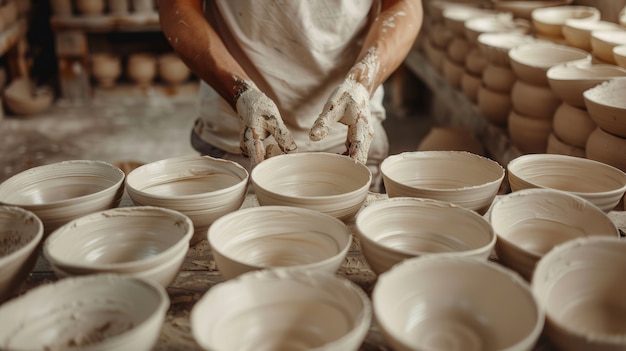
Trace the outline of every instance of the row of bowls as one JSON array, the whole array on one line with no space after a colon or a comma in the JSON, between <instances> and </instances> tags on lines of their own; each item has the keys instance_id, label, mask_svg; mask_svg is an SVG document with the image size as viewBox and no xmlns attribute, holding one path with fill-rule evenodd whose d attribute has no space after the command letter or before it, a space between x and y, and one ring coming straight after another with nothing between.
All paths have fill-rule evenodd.
<instances>
[{"instance_id":1,"label":"row of bowls","mask_svg":"<svg viewBox=\"0 0 626 351\"><path fill-rule=\"evenodd\" d=\"M278 156L261 163L277 162L269 171L257 166L251 176L261 207L224 213L204 234L211 245L218 268L225 278L231 279L250 271L275 266L303 267L329 273L337 271L351 244L350 232L339 218L349 221L354 217L356 230L366 260L375 272L382 274L404 259L437 251L451 252L457 256L473 257L485 262L496 241L496 233L486 218L468 208L447 201L424 198L435 194L407 198L408 194L388 194L392 198L362 208L371 177L365 167L344 156L314 153ZM106 210L79 217L53 231L46 239L44 251L58 274L77 275L96 273L91 268L110 268L123 266L130 270L113 272L135 274L161 257L175 256L174 246L179 247L183 258L193 231L190 219L180 212L165 208L162 203L154 207L147 205ZM414 152L390 157L383 166L387 189L393 189L393 182L414 182L416 171L425 171L423 179L434 179L442 194L452 196L457 188L459 194L485 186L492 190L473 195L493 199L504 176L504 169L492 161L466 152ZM237 184L247 184L247 175L237 164L205 157L195 156L160 161L137 168L126 177L126 189L132 194L134 176L143 175L140 182L159 194L162 201L173 194L209 204L211 190L205 192L204 201L196 189L197 184L204 185L214 179L244 178L225 182L224 189L237 189ZM625 191L626 177L622 172L598 163L582 164L580 159L559 158L555 155L528 155L508 165L508 171L531 183L519 185L533 187L566 185L566 191L574 191L581 184L587 188L580 191L611 194L611 201L602 200L606 210L613 208ZM617 237L616 228L606 224L605 212L575 197L558 206L562 216L553 215L548 222L562 221L565 227L569 224L570 206L576 209L584 208L589 225L597 228L581 231L583 236L599 233ZM19 187L7 190L4 183L0 185L0 194L14 194L23 188L32 197L42 199L33 186L18 182ZM538 246L555 245L561 238L540 238ZM84 170L74 179L66 173L72 184L81 185L76 179L91 179ZM263 191L269 191L271 200L280 202L283 198L293 202L278 204L264 201ZM550 202L559 191L537 197ZM320 202L327 202L333 210L323 214ZM119 241L120 235L134 235L135 240ZM524 207L534 207L531 197L525 197ZM245 190L232 200L241 205ZM141 214L150 220L138 220L129 213ZM165 165L183 161L188 162L178 168ZM314 163L331 165L327 167L310 167ZM59 164L48 166L59 173ZM8 180L8 184L16 183L17 176ZM602 191L590 190L595 183ZM306 208L309 203L319 206L314 209ZM426 185L413 183L417 190ZM293 176L303 170L306 176ZM527 237L519 246L529 244ZM104 163L88 162L103 167ZM439 168L443 175L432 172ZM484 205L475 205L479 212ZM281 172L292 176L282 178ZM550 183L555 177L562 181ZM190 203L179 198L178 203Z\"/></svg>"}]
</instances>

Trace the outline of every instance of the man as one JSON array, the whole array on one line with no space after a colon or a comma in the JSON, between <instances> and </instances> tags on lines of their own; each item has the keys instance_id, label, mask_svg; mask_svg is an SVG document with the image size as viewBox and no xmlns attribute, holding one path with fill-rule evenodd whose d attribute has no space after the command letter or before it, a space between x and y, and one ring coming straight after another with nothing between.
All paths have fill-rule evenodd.
<instances>
[{"instance_id":1,"label":"man","mask_svg":"<svg viewBox=\"0 0 626 351\"><path fill-rule=\"evenodd\" d=\"M379 165L388 153L388 140L381 123L385 116L382 84L402 62L410 49L421 27L423 14L421 0L161 0L159 8L162 30L174 50L201 80L201 110L192 132L192 144L200 153L236 160L246 165L243 157L249 157L249 170L275 152L319 151L345 153L359 162L367 164L373 174L375 188L379 182Z\"/></svg>"}]
</instances>

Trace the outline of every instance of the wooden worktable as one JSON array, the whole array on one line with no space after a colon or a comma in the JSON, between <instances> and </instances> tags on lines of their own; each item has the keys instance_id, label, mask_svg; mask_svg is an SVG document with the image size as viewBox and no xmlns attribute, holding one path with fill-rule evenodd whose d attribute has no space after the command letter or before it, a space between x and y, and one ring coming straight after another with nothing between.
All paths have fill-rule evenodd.
<instances>
[{"instance_id":1,"label":"wooden worktable","mask_svg":"<svg viewBox=\"0 0 626 351\"><path fill-rule=\"evenodd\" d=\"M191 248L186 258L180 273L177 278L167 290L171 301L169 310L157 345L154 350L174 350L187 351L202 350L195 341L191 333L190 324L190 312L196 302L213 286L222 282L222 278L213 259L207 240L204 240ZM359 247L358 240L354 240L351 248L338 274L347 278L362 287L369 296L376 282L376 275L368 266L363 257ZM53 282L57 279L48 263L41 255L32 273L23 287L24 292L40 285ZM372 323L370 330L360 350L366 351L375 350L390 350L375 323ZM613 211L608 214L622 232L626 231L626 211ZM371 193L367 197L364 207L376 201L387 198L386 195ZM254 195L248 195L241 208L245 208L259 205ZM552 349L544 342L540 343L536 350L547 351ZM120 206L132 206L130 199L125 195ZM354 222L347 223L354 233Z\"/></svg>"}]
</instances>

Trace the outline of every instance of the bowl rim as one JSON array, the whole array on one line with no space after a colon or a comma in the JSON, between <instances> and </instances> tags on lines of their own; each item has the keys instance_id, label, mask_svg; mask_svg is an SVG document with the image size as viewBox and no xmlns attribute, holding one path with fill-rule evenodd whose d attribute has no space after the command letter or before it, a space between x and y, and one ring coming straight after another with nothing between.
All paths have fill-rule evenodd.
<instances>
[{"instance_id":1,"label":"bowl rim","mask_svg":"<svg viewBox=\"0 0 626 351\"><path fill-rule=\"evenodd\" d=\"M204 199L207 195L214 196L218 196L235 190L247 186L249 180L250 174L243 166L236 162L229 160L219 158L215 158L207 155L186 155L159 160L142 165L134 169L126 176L125 185L128 195L132 198L137 196L157 200L185 200ZM147 170L163 164L174 162L181 162L184 161L205 161L205 163L220 165L220 168L230 170L222 174L232 174L239 177L239 181L234 184L227 187L210 191L205 191L189 195L161 195L152 193L147 191L143 187L134 185L135 179L141 172L146 172L151 175L155 174ZM186 178L175 178L174 182L180 179Z\"/></svg>"},{"instance_id":2,"label":"bowl rim","mask_svg":"<svg viewBox=\"0 0 626 351\"><path fill-rule=\"evenodd\" d=\"M332 349L334 345L343 347L346 340L353 338L364 339L373 319L373 309L371 300L359 285L342 276L326 272L310 270L294 270L275 268L248 272L213 287L202 296L193 307L189 316L192 334L197 343L207 349L214 349L213 341L207 340L206 333L201 333L199 328L201 316L206 315L207 306L212 303L211 299L222 291L238 285L246 284L251 281L267 281L278 280L290 282L296 282L303 285L308 285L313 289L317 289L316 280L321 279L327 281L357 297L362 308L354 318L350 330L339 338L323 345L324 349Z\"/></svg>"},{"instance_id":3,"label":"bowl rim","mask_svg":"<svg viewBox=\"0 0 626 351\"><path fill-rule=\"evenodd\" d=\"M398 154L390 155L382 161L380 168L383 179L388 178L399 186L409 189L425 191L435 191L443 193L452 193L460 191L469 191L495 185L501 183L504 179L506 173L505 168L496 161L488 157L483 156L466 151L459 151L453 150L449 151L437 150L426 150L422 151L410 151L402 152ZM407 158L416 159L426 156L437 155L437 154L446 155L453 155L457 157L471 158L472 162L478 161L485 165L487 165L499 170L500 176L496 179L492 180L488 182L474 185L468 185L461 187L441 189L422 186L406 185L390 176L385 170L390 163L394 162L398 162L399 159Z\"/></svg>"},{"instance_id":4,"label":"bowl rim","mask_svg":"<svg viewBox=\"0 0 626 351\"><path fill-rule=\"evenodd\" d=\"M113 190L119 191L124 185L126 175L119 167L107 162L99 160L67 160L50 164L42 165L30 168L12 176L1 183L0 184L0 204L25 208L29 210L35 210L51 206L62 206L73 205L78 201L82 202L90 199L99 198L103 195ZM9 202L2 200L3 194L3 188L7 187L21 181L23 177L30 176L34 173L53 168L71 166L77 164L95 167L99 169L108 169L116 173L118 177L108 177L99 173L96 176L103 179L107 179L113 182L101 190L91 193L66 199L41 203ZM35 182L41 184L42 179ZM71 173L64 175L74 176ZM47 178L42 181L47 181Z\"/></svg>"},{"instance_id":5,"label":"bowl rim","mask_svg":"<svg viewBox=\"0 0 626 351\"><path fill-rule=\"evenodd\" d=\"M0 211L5 213L9 212L16 216L33 223L36 231L31 239L22 246L6 255L0 257L0 267L4 267L18 258L26 254L35 250L39 245L43 239L44 231L44 227L43 223L39 217L31 211L15 206L10 206L0 205Z\"/></svg>"},{"instance_id":6,"label":"bowl rim","mask_svg":"<svg viewBox=\"0 0 626 351\"><path fill-rule=\"evenodd\" d=\"M351 232L345 223L332 215L306 208L300 207L276 205L267 205L265 206L251 207L232 212L218 218L209 228L206 235L210 247L229 260L235 262L239 265L243 265L260 269L283 269L287 270L312 268L321 265L334 261L339 257L345 256L350 249L353 241ZM225 245L215 245L216 235L223 235L217 232L223 226L227 226L234 221L237 221L239 217L246 217L257 214L262 216L274 212L279 212L288 213L296 215L300 218L308 218L312 220L325 221L337 227L342 228L341 235L345 234L345 244L341 246L342 243L335 241L339 249L329 257L322 260L309 263L289 266L261 266L233 256L230 252L225 252L221 247ZM338 236L339 231L333 231L333 239ZM226 245L233 240L229 238L225 240Z\"/></svg>"},{"instance_id":7,"label":"bowl rim","mask_svg":"<svg viewBox=\"0 0 626 351\"><path fill-rule=\"evenodd\" d=\"M298 199L305 200L309 202L324 202L328 200L338 200L347 197L351 197L355 194L363 193L363 199L367 194L367 192L370 187L373 178L371 172L367 166L345 155L328 152L300 152L296 153L282 154L266 159L255 167L250 174L250 180L253 187L259 191L273 194L284 199ZM273 162L277 162L276 160L287 158L304 158L307 157L319 157L336 159L342 162L350 162L366 174L368 179L366 183L361 186L350 191L332 195L290 195L275 191L270 189L258 182L259 173L265 168L271 168Z\"/></svg>"},{"instance_id":8,"label":"bowl rim","mask_svg":"<svg viewBox=\"0 0 626 351\"><path fill-rule=\"evenodd\" d=\"M190 218L181 212L161 207L151 206L131 206L133 207L114 208L88 214L75 219L58 228L48 235L43 244L42 253L51 265L59 265L64 271L68 271L68 267L80 270L88 270L94 273L99 272L120 272L126 270L140 269L144 271L143 267L149 267L148 269L161 264L161 260L165 257L169 257L188 245L194 233L194 226ZM88 225L94 220L118 217L129 212L139 213L144 212L157 213L159 212L175 220L180 225L184 223L187 229L178 241L155 255L141 259L123 262L111 263L106 263L85 261L82 257L80 259L70 258L57 254L54 250L55 241L60 239L65 233L71 233L77 228Z\"/></svg>"},{"instance_id":9,"label":"bowl rim","mask_svg":"<svg viewBox=\"0 0 626 351\"><path fill-rule=\"evenodd\" d=\"M584 197L592 194L602 196L613 194L626 191L626 173L615 167L599 161L567 155L540 153L542 154L526 154L516 157L507 164L507 173L521 179L537 188L551 188L529 180L524 177L520 177L519 173L515 172L515 167L524 162L532 162L541 159L543 163L548 162L561 161L565 160L575 162L577 166L584 164L592 165L603 168L620 177L623 179L623 186L606 191L592 192L568 191L569 193Z\"/></svg>"},{"instance_id":10,"label":"bowl rim","mask_svg":"<svg viewBox=\"0 0 626 351\"><path fill-rule=\"evenodd\" d=\"M395 197L377 201L363 208L357 213L354 223L356 235L362 241L368 242L373 246L405 255L416 257L436 256L450 254L461 256L472 256L481 254L492 250L497 240L497 236L492 226L485 217L474 210L446 201L427 198L405 197ZM420 207L424 205L440 209L449 208L454 209L463 213L482 225L488 230L489 240L481 246L467 250L457 251L453 253L441 252L435 252L408 250L400 248L396 248L381 244L378 240L374 240L368 235L364 234L362 227L363 218L367 217L371 212L378 211L380 207L401 204L403 203Z\"/></svg>"},{"instance_id":11,"label":"bowl rim","mask_svg":"<svg viewBox=\"0 0 626 351\"><path fill-rule=\"evenodd\" d=\"M613 85L617 86L626 91L626 77L613 77L615 78L608 79L583 92L583 97L585 101L585 104L590 103L602 106L606 108L620 110L626 110L626 103L624 107L620 106L616 106L611 104L607 104L593 97L593 94L597 91L609 88Z\"/></svg>"},{"instance_id":12,"label":"bowl rim","mask_svg":"<svg viewBox=\"0 0 626 351\"><path fill-rule=\"evenodd\" d=\"M565 62L584 61L591 61L592 57L591 53L585 51L568 45L555 43L545 40L537 40L537 41L521 44L514 47L509 50L508 55L511 62L528 68L546 70L555 65L555 63L551 62L543 64L527 59L528 56L521 57L519 54L525 50L553 49L574 54L579 54L581 58L570 59L556 63L557 64Z\"/></svg>"}]
</instances>

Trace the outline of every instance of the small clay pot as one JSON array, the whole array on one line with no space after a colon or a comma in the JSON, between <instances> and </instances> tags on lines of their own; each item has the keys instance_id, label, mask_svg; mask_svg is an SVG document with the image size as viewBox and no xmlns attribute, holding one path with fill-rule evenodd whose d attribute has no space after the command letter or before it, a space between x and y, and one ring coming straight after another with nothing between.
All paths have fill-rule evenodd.
<instances>
[{"instance_id":1,"label":"small clay pot","mask_svg":"<svg viewBox=\"0 0 626 351\"><path fill-rule=\"evenodd\" d=\"M176 54L171 53L162 55L158 59L158 74L161 79L167 83L171 85L178 85L186 81L189 77L191 73L189 69L185 64Z\"/></svg>"},{"instance_id":2,"label":"small clay pot","mask_svg":"<svg viewBox=\"0 0 626 351\"><path fill-rule=\"evenodd\" d=\"M87 16L95 16L102 15L104 11L105 7L105 0L75 0L75 6L77 11L81 14Z\"/></svg>"},{"instance_id":3,"label":"small clay pot","mask_svg":"<svg viewBox=\"0 0 626 351\"><path fill-rule=\"evenodd\" d=\"M108 53L103 53L99 54L95 54L91 55L92 64L91 67L93 76L101 87L113 87L117 79L121 74L121 61L119 57Z\"/></svg>"},{"instance_id":4,"label":"small clay pot","mask_svg":"<svg viewBox=\"0 0 626 351\"><path fill-rule=\"evenodd\" d=\"M149 86L153 81L157 73L157 60L154 55L145 53L133 53L128 58L126 70L129 78L141 86Z\"/></svg>"}]
</instances>

